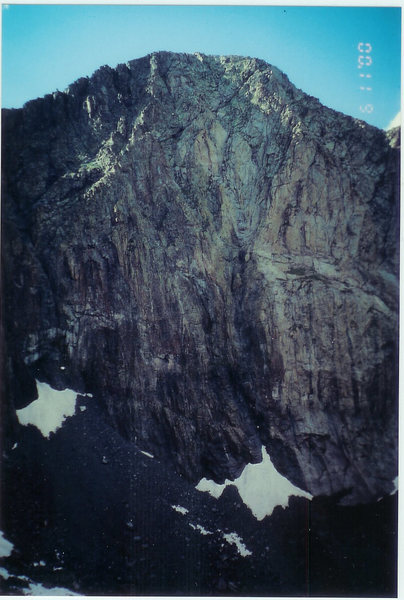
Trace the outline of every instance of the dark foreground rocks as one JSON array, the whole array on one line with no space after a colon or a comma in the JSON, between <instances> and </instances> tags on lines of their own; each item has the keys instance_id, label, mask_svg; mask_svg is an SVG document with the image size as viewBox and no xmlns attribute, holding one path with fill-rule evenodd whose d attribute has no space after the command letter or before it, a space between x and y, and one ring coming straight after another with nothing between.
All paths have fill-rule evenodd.
<instances>
[{"instance_id":1,"label":"dark foreground rocks","mask_svg":"<svg viewBox=\"0 0 404 600\"><path fill-rule=\"evenodd\" d=\"M147 456L113 430L94 401L86 400L87 410L72 417L47 441L34 426L22 428L17 448L8 450L4 461L2 526L15 549L9 558L0 561L9 574L28 577L46 587L60 587L84 595L249 595L278 596L311 595L342 596L394 596L396 588L396 515L397 495L385 497L377 503L352 507L337 506L338 498L317 498L310 502L302 498L291 498L289 509L276 508L272 516L258 522L241 501L235 488L228 488L218 500L196 490L183 478L172 472L167 464ZM3 594L21 594L27 583L15 578L2 579L0 571L0 589ZM251 555L242 556L235 545L226 542L222 533L236 533ZM188 509L189 513L178 512L178 508Z\"/></svg>"}]
</instances>

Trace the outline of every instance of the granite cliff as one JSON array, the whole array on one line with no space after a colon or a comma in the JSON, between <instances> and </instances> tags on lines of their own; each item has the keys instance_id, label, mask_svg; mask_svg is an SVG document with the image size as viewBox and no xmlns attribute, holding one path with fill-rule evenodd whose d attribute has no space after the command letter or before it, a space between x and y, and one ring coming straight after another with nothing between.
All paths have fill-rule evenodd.
<instances>
[{"instance_id":1,"label":"granite cliff","mask_svg":"<svg viewBox=\"0 0 404 600\"><path fill-rule=\"evenodd\" d=\"M9 432L19 427L14 412L35 398L35 379L92 394L105 407L116 430L155 455L168 460L194 484L204 477L220 482L237 477L247 463L260 461L264 445L277 469L294 484L316 496L340 494L343 503L369 502L391 492L397 472L397 339L398 315L398 138L326 107L293 86L280 70L258 59L158 53L111 68L102 66L92 77L80 79L65 90L28 103L21 109L3 111L3 287L6 419Z\"/></svg>"}]
</instances>

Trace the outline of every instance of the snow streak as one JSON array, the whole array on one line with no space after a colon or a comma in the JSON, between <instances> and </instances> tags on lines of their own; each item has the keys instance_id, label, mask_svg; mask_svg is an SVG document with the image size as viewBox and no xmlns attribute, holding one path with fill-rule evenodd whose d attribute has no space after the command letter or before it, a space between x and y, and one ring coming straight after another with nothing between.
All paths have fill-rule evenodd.
<instances>
[{"instance_id":1,"label":"snow streak","mask_svg":"<svg viewBox=\"0 0 404 600\"><path fill-rule=\"evenodd\" d=\"M246 557L252 555L252 552L248 550L242 540L238 534L234 532L226 534L222 532L223 537L229 544L233 544L236 545L238 551L241 556Z\"/></svg>"},{"instance_id":2,"label":"snow streak","mask_svg":"<svg viewBox=\"0 0 404 600\"><path fill-rule=\"evenodd\" d=\"M188 513L189 511L189 510L181 506L177 505L171 505L171 509L172 508L177 512L184 515Z\"/></svg>"},{"instance_id":3,"label":"snow streak","mask_svg":"<svg viewBox=\"0 0 404 600\"><path fill-rule=\"evenodd\" d=\"M191 528L198 531L203 535L211 535L214 533L212 532L207 530L202 526L199 524L194 525L194 524L190 522L189 524Z\"/></svg>"},{"instance_id":4,"label":"snow streak","mask_svg":"<svg viewBox=\"0 0 404 600\"><path fill-rule=\"evenodd\" d=\"M141 453L150 458L154 458L154 455L146 451L140 450Z\"/></svg>"}]
</instances>

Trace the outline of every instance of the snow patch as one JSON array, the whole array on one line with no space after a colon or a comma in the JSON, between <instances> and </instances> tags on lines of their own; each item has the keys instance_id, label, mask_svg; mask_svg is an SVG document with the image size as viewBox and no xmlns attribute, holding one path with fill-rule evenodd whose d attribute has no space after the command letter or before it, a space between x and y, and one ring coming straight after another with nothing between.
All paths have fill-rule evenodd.
<instances>
[{"instance_id":1,"label":"snow patch","mask_svg":"<svg viewBox=\"0 0 404 600\"><path fill-rule=\"evenodd\" d=\"M60 370L64 370L67 368L64 366L60 366Z\"/></svg>"},{"instance_id":2,"label":"snow patch","mask_svg":"<svg viewBox=\"0 0 404 600\"><path fill-rule=\"evenodd\" d=\"M14 546L12 543L5 539L4 535L2 531L0 531L0 557L9 557L11 554L13 550Z\"/></svg>"},{"instance_id":3,"label":"snow patch","mask_svg":"<svg viewBox=\"0 0 404 600\"><path fill-rule=\"evenodd\" d=\"M17 579L21 582L28 583L28 588L23 588L21 592L25 595L36 595L49 596L53 595L62 596L75 596L79 595L65 588L58 587L50 588L46 588L40 583L33 582L31 579L24 575L15 575L10 573L4 568L0 568L0 577L6 580L12 577ZM45 561L41 561L38 563L32 563L36 566L40 565L45 567Z\"/></svg>"},{"instance_id":4,"label":"snow patch","mask_svg":"<svg viewBox=\"0 0 404 600\"><path fill-rule=\"evenodd\" d=\"M80 406L80 411L83 412L85 411L87 407L85 406Z\"/></svg>"},{"instance_id":5,"label":"snow patch","mask_svg":"<svg viewBox=\"0 0 404 600\"><path fill-rule=\"evenodd\" d=\"M59 596L77 596L79 595L65 588L57 587L51 588L47 588L42 585L43 584L31 582L29 584L29 588L25 588L22 590L25 595L35 595L52 596L50 595Z\"/></svg>"},{"instance_id":6,"label":"snow patch","mask_svg":"<svg viewBox=\"0 0 404 600\"><path fill-rule=\"evenodd\" d=\"M171 509L172 508L177 512L184 515L188 513L189 511L189 510L181 506L177 505L171 505Z\"/></svg>"},{"instance_id":7,"label":"snow patch","mask_svg":"<svg viewBox=\"0 0 404 600\"><path fill-rule=\"evenodd\" d=\"M192 529L199 531L202 535L211 535L214 533L212 532L207 530L202 526L198 524L194 525L194 524L190 522L189 525L190 525Z\"/></svg>"},{"instance_id":8,"label":"snow patch","mask_svg":"<svg viewBox=\"0 0 404 600\"><path fill-rule=\"evenodd\" d=\"M67 389L61 391L55 390L48 384L36 381L38 395L38 399L34 401L24 408L15 412L21 425L34 425L40 430L43 436L49 439L50 433L55 433L62 425L65 419L75 414L76 404L77 392Z\"/></svg>"},{"instance_id":9,"label":"snow patch","mask_svg":"<svg viewBox=\"0 0 404 600\"><path fill-rule=\"evenodd\" d=\"M252 555L252 552L248 550L242 540L238 534L234 532L227 534L226 534L222 532L223 538L230 544L235 544L240 555L244 557Z\"/></svg>"},{"instance_id":10,"label":"snow patch","mask_svg":"<svg viewBox=\"0 0 404 600\"><path fill-rule=\"evenodd\" d=\"M55 551L55 555L58 561L63 562L64 560L64 552L57 549Z\"/></svg>"},{"instance_id":11,"label":"snow patch","mask_svg":"<svg viewBox=\"0 0 404 600\"><path fill-rule=\"evenodd\" d=\"M391 490L390 495L394 495L397 491L398 493L398 476L396 476L392 483L394 487L392 491Z\"/></svg>"},{"instance_id":12,"label":"snow patch","mask_svg":"<svg viewBox=\"0 0 404 600\"><path fill-rule=\"evenodd\" d=\"M150 453L149 452L140 450L141 453L150 458L155 458L153 457L155 456Z\"/></svg>"},{"instance_id":13,"label":"snow patch","mask_svg":"<svg viewBox=\"0 0 404 600\"><path fill-rule=\"evenodd\" d=\"M216 498L219 498L226 486L233 485L237 488L241 498L244 503L251 511L257 520L261 520L271 515L276 506L281 506L285 509L288 505L290 496L300 496L311 500L313 495L297 487L290 482L276 470L264 446L262 448L262 462L255 464L247 464L239 478L233 481L226 480L224 484L217 484L214 482L203 478L195 488L200 491L206 491Z\"/></svg>"},{"instance_id":14,"label":"snow patch","mask_svg":"<svg viewBox=\"0 0 404 600\"><path fill-rule=\"evenodd\" d=\"M4 568L0 568L0 577L6 580L10 577L10 575L8 571Z\"/></svg>"},{"instance_id":15,"label":"snow patch","mask_svg":"<svg viewBox=\"0 0 404 600\"><path fill-rule=\"evenodd\" d=\"M12 448L12 450L14 450L18 447L18 443L17 442L15 443L14 444Z\"/></svg>"}]
</instances>

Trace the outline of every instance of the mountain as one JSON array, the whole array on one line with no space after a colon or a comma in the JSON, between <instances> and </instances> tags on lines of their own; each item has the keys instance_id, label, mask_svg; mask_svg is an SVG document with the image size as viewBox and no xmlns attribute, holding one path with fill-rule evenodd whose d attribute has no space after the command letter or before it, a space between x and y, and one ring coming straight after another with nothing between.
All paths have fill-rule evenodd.
<instances>
[{"instance_id":1,"label":"mountain","mask_svg":"<svg viewBox=\"0 0 404 600\"><path fill-rule=\"evenodd\" d=\"M377 569L374 555L380 544L394 557L395 532L394 509L397 469L399 130L383 131L322 106L319 101L296 89L278 69L258 59L158 52L113 68L104 67L65 90L28 103L21 109L3 111L3 202L2 207L4 370L3 418L7 504L5 522L19 548L48 548L45 535L28 531L27 520L31 498L40 506L41 523L52 519L70 559L69 568L85 563L92 583L82 574L77 589L95 590L94 564L83 556L96 538L115 550L109 564L122 570L121 552L127 570L139 577L120 585L115 567L103 589L127 593L260 593L311 593L325 584L340 593L345 563L337 561L328 581L319 568L308 583L303 544L308 534L306 512L313 510L318 549L327 543L338 555L340 547L332 516L360 514L349 550ZM48 390L75 390L67 424L47 436L34 427L33 403L46 383ZM241 492L267 498L271 493L247 484L253 466L267 465L266 481L288 482L289 509L264 510L261 523L254 520ZM150 558L161 525L184 517L171 506L183 506L182 497L197 498L199 520L187 525L187 560L170 555L171 536L166 531L160 536L166 562ZM237 567L232 575L216 554L233 533L231 548L255 550L241 561L259 569L256 579ZM279 556L286 523L293 524L301 560L293 562ZM139 501L136 529L146 520L150 539L139 553L133 537L133 494ZM278 541L270 579L264 547L256 550L257 537L270 535ZM389 568L373 589L382 595L393 593L394 567ZM371 514L379 525L369 551L361 540ZM347 594L364 591L361 567L355 577L346 577ZM96 528L121 498L129 504L103 528ZM76 393L81 393L97 416L91 419L74 404ZM218 500L193 488L203 480L206 489L224 491ZM53 395L38 419L40 426L57 401ZM185 573L198 572L202 578L193 588ZM123 463L106 455L115 442ZM161 467L146 465L147 475L140 477L143 459ZM154 480L153 502L148 490L149 475ZM24 481L29 483L29 494L20 496ZM225 508L220 519L213 510L219 504ZM104 564L109 551L93 559ZM164 506L159 517L149 507Z\"/></svg>"}]
</instances>

